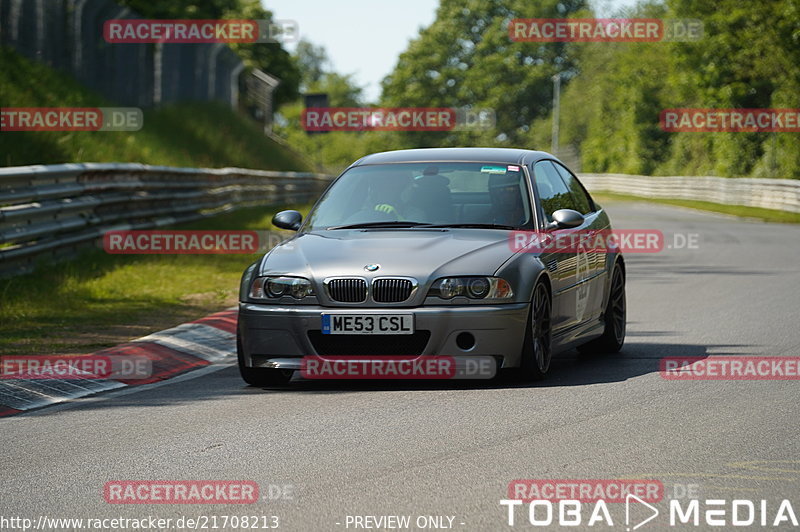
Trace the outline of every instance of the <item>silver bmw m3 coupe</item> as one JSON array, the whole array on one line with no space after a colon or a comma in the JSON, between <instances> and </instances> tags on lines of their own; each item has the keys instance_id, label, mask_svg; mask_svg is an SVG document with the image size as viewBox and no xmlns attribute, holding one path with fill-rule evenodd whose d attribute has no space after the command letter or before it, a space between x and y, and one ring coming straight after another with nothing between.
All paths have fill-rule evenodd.
<instances>
[{"instance_id":1,"label":"silver bmw m3 coupe","mask_svg":"<svg viewBox=\"0 0 800 532\"><path fill-rule=\"evenodd\" d=\"M566 236L611 230L608 216L565 165L549 153L517 149L471 148L401 150L368 155L352 164L325 191L304 220L296 210L276 213L273 225L298 232L246 269L241 280L237 343L238 361L243 379L252 386L286 383L307 357L430 357L435 356L492 357L499 368L513 368L531 380L547 375L553 355L566 350L617 352L625 339L625 267L621 253L613 248L600 251L581 245L551 245Z\"/></svg>"}]
</instances>

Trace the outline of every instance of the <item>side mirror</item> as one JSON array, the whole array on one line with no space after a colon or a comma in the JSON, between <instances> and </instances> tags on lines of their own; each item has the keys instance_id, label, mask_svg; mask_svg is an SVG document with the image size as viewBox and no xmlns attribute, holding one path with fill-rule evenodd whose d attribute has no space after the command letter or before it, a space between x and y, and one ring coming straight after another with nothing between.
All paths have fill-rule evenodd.
<instances>
[{"instance_id":1,"label":"side mirror","mask_svg":"<svg viewBox=\"0 0 800 532\"><path fill-rule=\"evenodd\" d=\"M300 228L302 221L302 214L294 210L286 210L275 214L272 220L272 224L280 228L296 231Z\"/></svg>"},{"instance_id":2,"label":"side mirror","mask_svg":"<svg viewBox=\"0 0 800 532\"><path fill-rule=\"evenodd\" d=\"M584 216L575 210L569 209L559 209L552 214L553 222L549 223L546 229L556 229L573 228L578 227L584 223Z\"/></svg>"}]
</instances>

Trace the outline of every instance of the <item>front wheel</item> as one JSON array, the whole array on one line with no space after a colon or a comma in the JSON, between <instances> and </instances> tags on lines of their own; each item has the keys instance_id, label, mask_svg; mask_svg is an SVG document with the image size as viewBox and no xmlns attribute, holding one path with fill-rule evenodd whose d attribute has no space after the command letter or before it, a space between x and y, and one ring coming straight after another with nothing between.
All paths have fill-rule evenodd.
<instances>
[{"instance_id":1,"label":"front wheel","mask_svg":"<svg viewBox=\"0 0 800 532\"><path fill-rule=\"evenodd\" d=\"M609 299L604 314L604 331L602 336L577 348L582 354L600 353L616 353L620 351L624 343L626 331L626 309L625 276L621 265L616 263L613 270Z\"/></svg>"},{"instance_id":2,"label":"front wheel","mask_svg":"<svg viewBox=\"0 0 800 532\"><path fill-rule=\"evenodd\" d=\"M293 374L293 370L266 368L255 368L246 366L244 362L244 358L241 345L241 341L237 338L237 353L238 365L242 379L249 385L262 387L266 386L281 385L289 382Z\"/></svg>"},{"instance_id":3,"label":"front wheel","mask_svg":"<svg viewBox=\"0 0 800 532\"><path fill-rule=\"evenodd\" d=\"M552 356L552 329L551 322L552 302L550 293L545 283L541 282L535 286L532 300L522 354L521 368L523 376L531 380L540 380L544 378L549 370Z\"/></svg>"}]
</instances>

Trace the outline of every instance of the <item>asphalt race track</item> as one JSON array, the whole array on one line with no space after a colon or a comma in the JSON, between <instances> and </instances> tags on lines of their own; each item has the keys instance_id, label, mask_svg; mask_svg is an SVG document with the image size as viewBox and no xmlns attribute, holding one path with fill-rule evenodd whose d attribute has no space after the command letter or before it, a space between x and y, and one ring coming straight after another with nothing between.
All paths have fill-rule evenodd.
<instances>
[{"instance_id":1,"label":"asphalt race track","mask_svg":"<svg viewBox=\"0 0 800 532\"><path fill-rule=\"evenodd\" d=\"M511 381L408 383L298 381L283 389L265 390L244 386L235 367L200 371L161 385L131 389L0 420L3 492L0 501L1 516L83 518L278 515L281 530L356 530L352 516L411 516L412 530L417 516L451 516L454 530L508 530L508 509L499 503L513 479L655 479L663 482L666 500L690 488L702 499L767 501L767 522L771 525L780 501L788 498L800 516L800 380L666 380L659 373L659 359L666 356L748 355L800 356L800 228L738 219L664 206L620 203L607 206L616 228L660 229L670 245L676 235L698 234L697 249L667 249L661 254L628 254L628 336L622 354L588 359L572 352L557 359L546 383L529 385ZM265 500L251 505L113 505L105 502L101 492L106 481L131 479L228 479L257 481ZM654 504L661 514L637 530L669 530L667 501ZM587 529L624 530L624 503L610 503L613 527L598 525ZM515 529L532 530L526 504L516 509ZM269 486L291 486L288 497L269 500ZM638 522L650 515L646 508L633 506ZM682 525L677 529L708 529L701 516L700 527ZM798 528L784 523L769 530Z\"/></svg>"}]
</instances>

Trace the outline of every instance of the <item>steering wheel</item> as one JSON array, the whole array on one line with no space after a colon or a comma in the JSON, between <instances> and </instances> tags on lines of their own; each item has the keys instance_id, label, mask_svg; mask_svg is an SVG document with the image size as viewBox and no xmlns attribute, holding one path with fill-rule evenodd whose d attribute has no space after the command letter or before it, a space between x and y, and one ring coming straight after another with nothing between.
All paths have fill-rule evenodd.
<instances>
[{"instance_id":1,"label":"steering wheel","mask_svg":"<svg viewBox=\"0 0 800 532\"><path fill-rule=\"evenodd\" d=\"M344 222L344 224L363 223L387 221L398 221L400 218L395 209L389 210L375 210L374 206L373 208L364 208L350 215Z\"/></svg>"}]
</instances>

